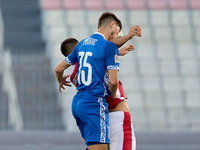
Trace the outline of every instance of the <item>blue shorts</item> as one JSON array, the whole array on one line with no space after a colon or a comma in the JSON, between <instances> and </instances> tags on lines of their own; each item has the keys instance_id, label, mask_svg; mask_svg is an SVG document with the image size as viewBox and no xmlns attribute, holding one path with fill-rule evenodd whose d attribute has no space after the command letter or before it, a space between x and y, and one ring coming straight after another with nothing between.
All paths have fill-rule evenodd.
<instances>
[{"instance_id":1,"label":"blue shorts","mask_svg":"<svg viewBox=\"0 0 200 150\"><path fill-rule=\"evenodd\" d=\"M77 126L78 126L82 136L85 140L87 145L88 146L96 144L106 144L110 143L109 134L109 128L108 109L108 105L105 101L105 98L93 96L87 93L81 92L77 92L77 93L74 97L72 103L72 113L74 117L76 120Z\"/></svg>"}]
</instances>

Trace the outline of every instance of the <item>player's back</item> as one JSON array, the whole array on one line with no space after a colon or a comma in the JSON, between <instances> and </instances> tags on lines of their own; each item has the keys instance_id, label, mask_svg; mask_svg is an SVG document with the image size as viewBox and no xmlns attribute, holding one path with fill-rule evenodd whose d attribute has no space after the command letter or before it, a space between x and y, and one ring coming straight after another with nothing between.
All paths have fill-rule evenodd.
<instances>
[{"instance_id":1,"label":"player's back","mask_svg":"<svg viewBox=\"0 0 200 150\"><path fill-rule=\"evenodd\" d=\"M119 62L115 63L114 57L114 55L118 55L118 51L117 46L113 43L106 41L103 36L98 33L92 35L88 38L81 41L77 47L78 64L78 85L77 90L78 90L92 94L92 95L104 97L107 91L106 92L106 87L104 81L108 81L105 79L107 67L112 67L110 68L116 67L118 70L119 64ZM113 58L110 58L110 56L113 56Z\"/></svg>"}]
</instances>

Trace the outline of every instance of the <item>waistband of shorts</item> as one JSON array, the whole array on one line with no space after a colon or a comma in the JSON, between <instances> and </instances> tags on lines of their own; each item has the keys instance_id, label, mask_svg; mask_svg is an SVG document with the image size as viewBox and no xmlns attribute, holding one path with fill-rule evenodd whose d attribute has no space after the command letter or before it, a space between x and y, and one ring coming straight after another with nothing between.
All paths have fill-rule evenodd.
<instances>
[{"instance_id":1,"label":"waistband of shorts","mask_svg":"<svg viewBox=\"0 0 200 150\"><path fill-rule=\"evenodd\" d=\"M122 115L131 116L130 112L120 111L111 111L113 112L109 112L109 114L116 115L116 116L119 115L117 116Z\"/></svg>"},{"instance_id":2,"label":"waistband of shorts","mask_svg":"<svg viewBox=\"0 0 200 150\"><path fill-rule=\"evenodd\" d=\"M105 99L105 97L103 97L95 96L90 93L79 90L77 91L77 95L89 97L94 98L100 98Z\"/></svg>"}]
</instances>

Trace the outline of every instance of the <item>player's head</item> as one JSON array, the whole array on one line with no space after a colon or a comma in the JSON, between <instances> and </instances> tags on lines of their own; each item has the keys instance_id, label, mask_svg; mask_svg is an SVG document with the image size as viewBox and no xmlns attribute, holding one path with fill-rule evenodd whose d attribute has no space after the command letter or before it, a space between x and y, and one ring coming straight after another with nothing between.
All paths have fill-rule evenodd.
<instances>
[{"instance_id":1,"label":"player's head","mask_svg":"<svg viewBox=\"0 0 200 150\"><path fill-rule=\"evenodd\" d=\"M98 29L102 27L107 27L108 25L110 26L112 30L111 31L111 37L113 37L113 35L116 37L117 37L122 28L122 24L120 20L115 16L116 15L110 12L106 12L104 13L100 16L100 17L98 21ZM114 34L116 34L116 36L115 36Z\"/></svg>"},{"instance_id":2,"label":"player's head","mask_svg":"<svg viewBox=\"0 0 200 150\"><path fill-rule=\"evenodd\" d=\"M78 43L79 43L78 40L77 40L74 38L69 38L65 40L61 43L61 48L60 46L61 52L65 57L69 55L73 50Z\"/></svg>"}]
</instances>

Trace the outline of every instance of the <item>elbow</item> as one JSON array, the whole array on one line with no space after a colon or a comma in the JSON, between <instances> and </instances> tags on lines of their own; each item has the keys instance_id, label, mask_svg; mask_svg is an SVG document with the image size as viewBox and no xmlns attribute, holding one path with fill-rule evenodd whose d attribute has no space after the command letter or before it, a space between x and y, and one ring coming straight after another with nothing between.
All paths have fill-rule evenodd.
<instances>
[{"instance_id":1,"label":"elbow","mask_svg":"<svg viewBox=\"0 0 200 150\"><path fill-rule=\"evenodd\" d=\"M114 81L109 81L111 86L116 87L118 86L118 80L112 80Z\"/></svg>"},{"instance_id":2,"label":"elbow","mask_svg":"<svg viewBox=\"0 0 200 150\"><path fill-rule=\"evenodd\" d=\"M55 73L58 73L62 72L57 65L55 68Z\"/></svg>"}]
</instances>

